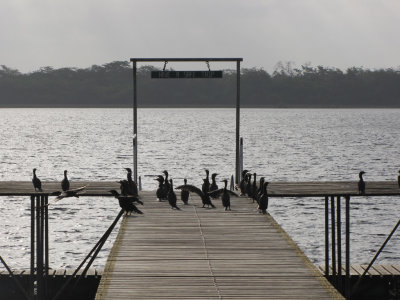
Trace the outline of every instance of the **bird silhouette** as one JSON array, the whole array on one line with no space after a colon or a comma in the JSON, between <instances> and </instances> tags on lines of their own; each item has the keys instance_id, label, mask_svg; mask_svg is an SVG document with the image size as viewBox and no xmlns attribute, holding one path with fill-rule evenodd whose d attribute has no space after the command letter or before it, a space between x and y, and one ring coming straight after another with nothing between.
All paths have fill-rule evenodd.
<instances>
[{"instance_id":1,"label":"bird silhouette","mask_svg":"<svg viewBox=\"0 0 400 300\"><path fill-rule=\"evenodd\" d=\"M159 183L158 187L156 191L156 195L158 199L158 201L160 201L164 199L166 199L165 191L164 186L164 177L161 175L154 179L159 182Z\"/></svg>"},{"instance_id":2,"label":"bird silhouette","mask_svg":"<svg viewBox=\"0 0 400 300\"><path fill-rule=\"evenodd\" d=\"M181 192L181 199L186 206L188 203L190 192L186 189L182 189ZM188 179L184 178L184 186L188 185L187 184L187 180Z\"/></svg>"},{"instance_id":3,"label":"bird silhouette","mask_svg":"<svg viewBox=\"0 0 400 300\"><path fill-rule=\"evenodd\" d=\"M70 183L67 177L67 170L64 170L64 177L62 181L61 182L61 187L63 191L65 191L69 190L70 186Z\"/></svg>"},{"instance_id":4,"label":"bird silhouette","mask_svg":"<svg viewBox=\"0 0 400 300\"><path fill-rule=\"evenodd\" d=\"M207 169L205 169L206 174L206 178L204 179L203 180L202 189L201 189L204 194L207 194L208 193L210 189L209 174L209 170Z\"/></svg>"},{"instance_id":5,"label":"bird silhouette","mask_svg":"<svg viewBox=\"0 0 400 300\"><path fill-rule=\"evenodd\" d=\"M84 191L87 186L83 186L78 188L64 191L57 191L50 194L53 196L57 196L54 201L50 202L48 205L55 203L59 201L64 198L74 197L79 198L80 194Z\"/></svg>"},{"instance_id":6,"label":"bird silhouette","mask_svg":"<svg viewBox=\"0 0 400 300\"><path fill-rule=\"evenodd\" d=\"M269 183L270 182L264 182L262 195L260 196L259 201L258 209L264 214L266 214L266 210L268 209L268 196L267 187Z\"/></svg>"},{"instance_id":7,"label":"bird silhouette","mask_svg":"<svg viewBox=\"0 0 400 300\"><path fill-rule=\"evenodd\" d=\"M33 170L33 176L32 181L35 191L43 192L42 191L42 185L40 179L37 177L36 172L37 169L35 167Z\"/></svg>"},{"instance_id":8,"label":"bird silhouette","mask_svg":"<svg viewBox=\"0 0 400 300\"><path fill-rule=\"evenodd\" d=\"M204 194L202 190L193 185L192 185L186 184L188 185L183 185L176 187L176 189L187 190L190 192L196 193L196 194L200 196L203 204L203 208L204 208L206 204L209 208L210 205L212 208L216 208L215 207L211 201L211 200L208 194ZM206 181L206 179L202 179L205 181Z\"/></svg>"},{"instance_id":9,"label":"bird silhouette","mask_svg":"<svg viewBox=\"0 0 400 300\"><path fill-rule=\"evenodd\" d=\"M125 169L127 172L128 190L129 194L133 195L138 197L138 190L136 182L133 181L132 176L132 170L129 168L125 168Z\"/></svg>"},{"instance_id":10,"label":"bird silhouette","mask_svg":"<svg viewBox=\"0 0 400 300\"><path fill-rule=\"evenodd\" d=\"M177 202L177 198L175 193L173 189L173 181L171 178L169 181L169 190L167 196L168 201L171 207L172 208L176 208L174 209L180 210L176 203Z\"/></svg>"},{"instance_id":11,"label":"bird silhouette","mask_svg":"<svg viewBox=\"0 0 400 300\"><path fill-rule=\"evenodd\" d=\"M137 208L134 202L136 202L143 205L143 202L138 199L137 197L131 196L125 196L120 194L115 190L110 190L109 192L117 199L118 199L120 207L124 210L126 215L130 215L133 211L134 212L138 214L143 214L143 212Z\"/></svg>"},{"instance_id":12,"label":"bird silhouette","mask_svg":"<svg viewBox=\"0 0 400 300\"><path fill-rule=\"evenodd\" d=\"M230 195L237 196L237 197L239 196L235 193L227 189L227 185L228 181L225 179L223 180L224 184L224 188L216 190L209 192L209 195L214 198L216 198L221 197L222 203L225 208L225 210L231 210L230 205Z\"/></svg>"},{"instance_id":13,"label":"bird silhouette","mask_svg":"<svg viewBox=\"0 0 400 300\"><path fill-rule=\"evenodd\" d=\"M366 174L364 173L366 172L363 171L359 172L359 178L358 187L358 191L360 195L364 195L365 193L365 181L363 179L363 174Z\"/></svg>"},{"instance_id":14,"label":"bird silhouette","mask_svg":"<svg viewBox=\"0 0 400 300\"><path fill-rule=\"evenodd\" d=\"M243 170L242 173L242 178L239 184L240 194L242 196L246 194L246 188L247 178L246 174L248 173L248 170Z\"/></svg>"}]
</instances>

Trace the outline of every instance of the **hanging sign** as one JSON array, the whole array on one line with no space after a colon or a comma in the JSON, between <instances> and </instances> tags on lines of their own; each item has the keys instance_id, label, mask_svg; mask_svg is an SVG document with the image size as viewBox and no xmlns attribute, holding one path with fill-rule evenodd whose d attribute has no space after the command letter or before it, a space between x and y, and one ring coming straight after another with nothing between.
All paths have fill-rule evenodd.
<instances>
[{"instance_id":1,"label":"hanging sign","mask_svg":"<svg viewBox=\"0 0 400 300\"><path fill-rule=\"evenodd\" d=\"M168 79L193 78L222 78L222 71L152 71L151 74L151 78L161 79L162 78Z\"/></svg>"}]
</instances>

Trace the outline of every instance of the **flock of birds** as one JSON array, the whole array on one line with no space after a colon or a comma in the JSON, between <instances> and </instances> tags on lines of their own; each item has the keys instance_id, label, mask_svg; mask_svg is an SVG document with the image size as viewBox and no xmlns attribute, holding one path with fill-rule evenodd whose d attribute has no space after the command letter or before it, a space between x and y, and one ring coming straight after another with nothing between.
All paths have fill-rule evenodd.
<instances>
[{"instance_id":1,"label":"flock of birds","mask_svg":"<svg viewBox=\"0 0 400 300\"><path fill-rule=\"evenodd\" d=\"M136 207L135 203L143 205L143 202L140 200L136 183L132 180L132 170L129 168L124 168L127 172L127 179L119 181L120 185L120 192L113 190L108 191L119 201L120 207L124 210L125 214L129 215L133 212L140 214L144 213ZM85 190L86 186L81 187L74 189L70 189L70 183L67 174L68 170L64 170L64 177L61 183L61 187L62 191L57 191L50 194L53 196L57 196L54 201L49 203L48 205L59 201L64 198L71 197L75 197L79 198L79 195ZM33 176L32 181L35 191L42 192L42 185L41 180L36 176L36 167L33 171Z\"/></svg>"},{"instance_id":2,"label":"flock of birds","mask_svg":"<svg viewBox=\"0 0 400 300\"><path fill-rule=\"evenodd\" d=\"M231 210L231 206L230 195L239 196L235 193L227 188L228 180L224 179L224 188L219 188L216 181L217 173L211 174L211 183L209 176L209 170L205 169L206 176L203 180L201 189L193 185L187 183L187 178L184 179L184 184L176 187L177 190L181 190L181 200L187 206L190 197L190 193L195 193L201 198L203 206L216 208L211 199L216 199L221 198L222 204L225 210ZM258 209L261 213L265 214L268 208L268 191L267 189L269 182L265 181L265 177L261 177L257 185L257 173L251 173L247 170L243 170L242 175L242 179L236 189L240 190L240 196L246 196L251 198L258 203ZM134 203L144 205L139 196L137 185L132 178L132 170L129 168L124 168L127 172L127 179L119 181L120 185L120 192L113 190L108 191L119 201L120 207L129 215L133 212L143 214ZM172 209L181 210L177 205L177 197L173 187L173 180L169 178L169 172L164 169L163 174L154 179L159 183L156 191L156 195L159 201L167 200ZM65 170L63 179L61 182L61 191L52 192L51 196L58 196L49 205L67 197L78 197L85 190L86 186L81 187L74 189L70 189L70 183L67 176L67 170ZM359 172L358 191L360 195L364 195L366 185L363 176L366 172ZM42 192L42 185L40 179L36 176L36 167L33 171L33 176L32 181L35 191ZM400 170L397 179L400 189Z\"/></svg>"}]
</instances>

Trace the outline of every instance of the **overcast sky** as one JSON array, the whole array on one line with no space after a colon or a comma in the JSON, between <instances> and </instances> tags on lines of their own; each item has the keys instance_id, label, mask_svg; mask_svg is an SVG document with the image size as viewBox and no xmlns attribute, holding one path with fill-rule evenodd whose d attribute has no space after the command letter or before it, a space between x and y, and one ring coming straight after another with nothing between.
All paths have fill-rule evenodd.
<instances>
[{"instance_id":1,"label":"overcast sky","mask_svg":"<svg viewBox=\"0 0 400 300\"><path fill-rule=\"evenodd\" d=\"M352 66L371 68L398 68L400 64L400 0L392 0L140 0L0 0L0 64L26 72L31 72L45 66L87 68L94 64L102 64L118 60L128 60L132 57L243 57L243 67L260 67L271 72L279 61L286 62L290 61L299 66L305 63L345 69ZM170 63L169 67L180 70L182 65ZM224 64L224 68L234 68L234 64Z\"/></svg>"}]
</instances>

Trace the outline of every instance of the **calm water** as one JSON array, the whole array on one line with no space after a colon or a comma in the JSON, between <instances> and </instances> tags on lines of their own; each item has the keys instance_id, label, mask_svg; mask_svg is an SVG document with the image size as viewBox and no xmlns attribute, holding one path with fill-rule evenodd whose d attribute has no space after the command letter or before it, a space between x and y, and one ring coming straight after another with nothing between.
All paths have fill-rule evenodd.
<instances>
[{"instance_id":1,"label":"calm water","mask_svg":"<svg viewBox=\"0 0 400 300\"><path fill-rule=\"evenodd\" d=\"M265 109L241 109L241 134L244 138L244 167L266 177L269 181L358 180L358 171L363 170L367 172L365 180L395 180L400 166L400 109L381 110ZM41 180L62 180L63 169L68 169L70 180L118 180L125 177L124 167L132 166L132 109L0 109L0 157L0 180L31 180L31 169L36 167ZM167 168L175 182L180 183L185 176L194 185L201 185L205 167L220 174L219 179L229 178L234 172L235 154L235 111L230 109L142 109L138 113L139 173L142 177L143 189L154 190L157 186L152 176ZM53 268L77 266L110 224L119 210L118 204L110 198L84 198L68 199L50 208L50 264ZM400 210L397 198L352 198L351 225L351 263L367 263L398 220ZM323 199L271 198L269 211L315 263L323 263L324 213ZM25 268L29 267L30 200L23 197L0 197L0 255L14 268ZM379 262L399 262L400 238L396 233L380 257ZM111 239L100 254L94 266L103 266L112 244Z\"/></svg>"}]
</instances>

